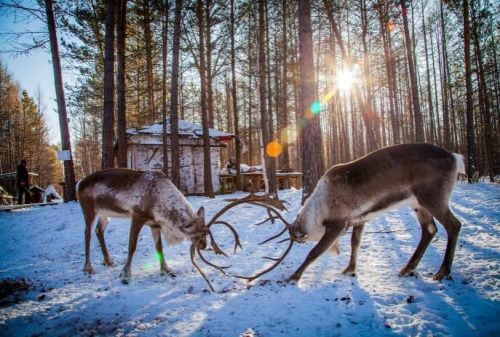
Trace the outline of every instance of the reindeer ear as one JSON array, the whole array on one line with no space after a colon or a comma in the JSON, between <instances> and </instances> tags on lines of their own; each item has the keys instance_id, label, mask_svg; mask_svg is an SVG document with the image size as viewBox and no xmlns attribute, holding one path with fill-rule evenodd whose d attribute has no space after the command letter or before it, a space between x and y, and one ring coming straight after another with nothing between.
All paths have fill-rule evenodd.
<instances>
[{"instance_id":1,"label":"reindeer ear","mask_svg":"<svg viewBox=\"0 0 500 337\"><path fill-rule=\"evenodd\" d=\"M200 207L198 211L197 212L198 217L202 218L203 220L205 217L205 212L204 207Z\"/></svg>"}]
</instances>

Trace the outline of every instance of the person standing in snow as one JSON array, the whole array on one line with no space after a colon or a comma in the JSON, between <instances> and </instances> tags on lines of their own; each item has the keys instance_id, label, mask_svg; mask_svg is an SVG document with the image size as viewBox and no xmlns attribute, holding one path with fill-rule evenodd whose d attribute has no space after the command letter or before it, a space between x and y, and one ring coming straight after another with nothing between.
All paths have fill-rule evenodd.
<instances>
[{"instance_id":1,"label":"person standing in snow","mask_svg":"<svg viewBox=\"0 0 500 337\"><path fill-rule=\"evenodd\" d=\"M24 194L25 203L28 204L30 203L29 180L29 176L27 168L27 162L24 158L17 167L17 173L16 180L18 192L18 204L23 204L22 200Z\"/></svg>"}]
</instances>

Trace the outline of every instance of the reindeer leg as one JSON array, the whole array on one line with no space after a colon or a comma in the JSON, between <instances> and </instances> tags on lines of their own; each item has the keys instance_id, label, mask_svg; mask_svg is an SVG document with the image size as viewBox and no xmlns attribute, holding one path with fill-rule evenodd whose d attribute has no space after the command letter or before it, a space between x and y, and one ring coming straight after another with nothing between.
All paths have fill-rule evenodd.
<instances>
[{"instance_id":1,"label":"reindeer leg","mask_svg":"<svg viewBox=\"0 0 500 337\"><path fill-rule=\"evenodd\" d=\"M433 279L439 281L444 278L451 279L450 273L455 251L459 233L461 228L461 223L448 208L441 214L434 214L437 220L442 223L446 230L448 238L446 250L444 258L441 266L438 272L434 275Z\"/></svg>"},{"instance_id":2,"label":"reindeer leg","mask_svg":"<svg viewBox=\"0 0 500 337\"><path fill-rule=\"evenodd\" d=\"M120 276L122 283L127 284L130 282L131 276L131 266L133 254L135 253L138 237L139 234L144 222L132 216L132 220L131 227L129 235L129 240L128 257L125 265L120 274Z\"/></svg>"},{"instance_id":3,"label":"reindeer leg","mask_svg":"<svg viewBox=\"0 0 500 337\"><path fill-rule=\"evenodd\" d=\"M416 275L416 268L432 239L435 235L437 231L437 228L432 215L427 209L420 207L416 209L416 211L418 220L422 229L421 238L417 247L414 253L406 265L401 270L399 273L399 276L404 276L409 275L411 276Z\"/></svg>"},{"instance_id":4,"label":"reindeer leg","mask_svg":"<svg viewBox=\"0 0 500 337\"><path fill-rule=\"evenodd\" d=\"M341 225L337 224L328 223L324 225L326 226L325 232L323 236L313 249L309 252L308 256L302 264L286 282L298 282L306 268L328 249L333 243L340 235L345 229L345 225Z\"/></svg>"},{"instance_id":5,"label":"reindeer leg","mask_svg":"<svg viewBox=\"0 0 500 337\"><path fill-rule=\"evenodd\" d=\"M93 205L86 205L83 203L81 203L82 209L84 216L86 228L85 226L85 256L84 273L90 274L94 274L95 272L91 264L90 257L90 247L91 233L92 225L94 221L96 216L94 210Z\"/></svg>"},{"instance_id":6,"label":"reindeer leg","mask_svg":"<svg viewBox=\"0 0 500 337\"><path fill-rule=\"evenodd\" d=\"M104 233L108 223L109 223L109 218L107 217L99 217L98 223L95 231L98 238L104 259L104 265L111 267L115 267L116 265L114 261L112 259L109 253L105 242Z\"/></svg>"},{"instance_id":7,"label":"reindeer leg","mask_svg":"<svg viewBox=\"0 0 500 337\"><path fill-rule=\"evenodd\" d=\"M356 266L357 254L361 240L365 224L361 223L353 226L352 234L351 239L351 254L349 263L342 273L352 276L355 276Z\"/></svg>"},{"instance_id":8,"label":"reindeer leg","mask_svg":"<svg viewBox=\"0 0 500 337\"><path fill-rule=\"evenodd\" d=\"M162 247L161 234L161 228L158 226L154 225L150 226L150 227L155 245L157 257L160 263L160 271L161 275L167 275L173 277L177 276L176 275L168 266L166 263L164 256Z\"/></svg>"}]
</instances>

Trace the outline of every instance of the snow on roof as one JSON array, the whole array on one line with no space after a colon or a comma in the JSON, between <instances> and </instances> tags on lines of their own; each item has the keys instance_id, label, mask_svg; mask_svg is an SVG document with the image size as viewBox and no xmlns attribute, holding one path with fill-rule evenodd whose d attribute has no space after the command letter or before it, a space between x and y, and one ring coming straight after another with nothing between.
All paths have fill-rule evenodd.
<instances>
[{"instance_id":1,"label":"snow on roof","mask_svg":"<svg viewBox=\"0 0 500 337\"><path fill-rule=\"evenodd\" d=\"M179 135L184 135L197 137L201 138L203 133L201 124L193 123L186 120L179 120ZM142 128L132 129L127 129L127 134L131 135L142 134L163 134L163 123L159 122ZM215 138L231 138L235 135L225 132L210 128L209 131L209 136ZM168 120L167 125L167 133L170 134L170 120Z\"/></svg>"}]
</instances>

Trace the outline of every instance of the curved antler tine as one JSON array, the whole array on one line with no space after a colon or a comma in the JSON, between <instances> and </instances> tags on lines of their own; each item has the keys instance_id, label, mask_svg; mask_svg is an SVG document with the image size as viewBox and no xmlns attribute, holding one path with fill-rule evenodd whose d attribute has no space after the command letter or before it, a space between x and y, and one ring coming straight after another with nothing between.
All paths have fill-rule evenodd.
<instances>
[{"instance_id":1,"label":"curved antler tine","mask_svg":"<svg viewBox=\"0 0 500 337\"><path fill-rule=\"evenodd\" d=\"M230 229L233 234L235 238L234 251L236 252L237 247L240 247L240 249L243 249L239 237L239 235L233 226L228 223L224 221L219 221L221 220L214 222L214 224L220 224L224 225Z\"/></svg>"},{"instance_id":2,"label":"curved antler tine","mask_svg":"<svg viewBox=\"0 0 500 337\"><path fill-rule=\"evenodd\" d=\"M259 226L265 223L270 220L274 223L274 219L278 218L276 217L268 217L262 221L258 223L254 224L254 226Z\"/></svg>"},{"instance_id":3,"label":"curved antler tine","mask_svg":"<svg viewBox=\"0 0 500 337\"><path fill-rule=\"evenodd\" d=\"M209 227L214 224L217 219L228 210L240 204L248 202L254 199L254 196L252 194L240 199L231 199L225 200L230 202L229 204L224 207L218 212L213 217L208 224L207 227Z\"/></svg>"},{"instance_id":4,"label":"curved antler tine","mask_svg":"<svg viewBox=\"0 0 500 337\"><path fill-rule=\"evenodd\" d=\"M191 261L193 265L199 272L203 277L207 283L210 288L212 292L216 292L215 291L208 279L199 266L195 260L195 253L196 253L194 244L192 244L190 248L190 253Z\"/></svg>"},{"instance_id":5,"label":"curved antler tine","mask_svg":"<svg viewBox=\"0 0 500 337\"><path fill-rule=\"evenodd\" d=\"M291 238L286 238L277 242L278 244L281 243L291 240Z\"/></svg>"},{"instance_id":6,"label":"curved antler tine","mask_svg":"<svg viewBox=\"0 0 500 337\"><path fill-rule=\"evenodd\" d=\"M201 260L208 265L218 270L224 274L225 275L227 275L224 270L232 266L219 266L207 260L203 255L199 247L196 247L196 249Z\"/></svg>"},{"instance_id":7,"label":"curved antler tine","mask_svg":"<svg viewBox=\"0 0 500 337\"><path fill-rule=\"evenodd\" d=\"M234 275L235 277L243 279L250 281L254 280L263 275L271 271L279 265L289 253L293 245L294 241L290 239L288 247L281 257L275 260L275 263L266 269L260 272L253 276L242 276Z\"/></svg>"},{"instance_id":8,"label":"curved antler tine","mask_svg":"<svg viewBox=\"0 0 500 337\"><path fill-rule=\"evenodd\" d=\"M211 245L214 251L217 255L224 255L226 258L227 256L227 255L218 245L215 240L211 231L207 232L209 233Z\"/></svg>"},{"instance_id":9,"label":"curved antler tine","mask_svg":"<svg viewBox=\"0 0 500 337\"><path fill-rule=\"evenodd\" d=\"M264 241L263 241L258 245L262 245L268 242L273 240L274 239L279 237L284 233L287 231L288 227L285 227L284 229L277 234L269 238Z\"/></svg>"},{"instance_id":10,"label":"curved antler tine","mask_svg":"<svg viewBox=\"0 0 500 337\"><path fill-rule=\"evenodd\" d=\"M280 259L278 258L268 257L266 256L262 258L275 261L277 261ZM277 242L278 244L281 243L291 240L290 238L286 238Z\"/></svg>"},{"instance_id":11,"label":"curved antler tine","mask_svg":"<svg viewBox=\"0 0 500 337\"><path fill-rule=\"evenodd\" d=\"M276 219L278 219L278 217L273 215L269 209L267 209L267 211L268 217L262 221L258 223L254 224L254 226L259 226L267 222L267 221L271 220L271 223L274 224Z\"/></svg>"},{"instance_id":12,"label":"curved antler tine","mask_svg":"<svg viewBox=\"0 0 500 337\"><path fill-rule=\"evenodd\" d=\"M262 257L265 259L274 261L278 261L280 259L278 258L269 257L265 256L266 257Z\"/></svg>"},{"instance_id":13,"label":"curved antler tine","mask_svg":"<svg viewBox=\"0 0 500 337\"><path fill-rule=\"evenodd\" d=\"M248 200L247 202L251 204L256 205L262 206L265 205L273 207L280 210L281 211L287 210L285 206L283 205L283 201L282 201L278 199L257 199L253 200Z\"/></svg>"},{"instance_id":14,"label":"curved antler tine","mask_svg":"<svg viewBox=\"0 0 500 337\"><path fill-rule=\"evenodd\" d=\"M290 223L275 209L271 206L267 204L258 202L252 204L258 205L267 209L271 212L275 214L277 218L278 218L287 226L285 227L290 227Z\"/></svg>"},{"instance_id":15,"label":"curved antler tine","mask_svg":"<svg viewBox=\"0 0 500 337\"><path fill-rule=\"evenodd\" d=\"M269 220L270 218L272 224L273 224L275 223L275 219L278 217L275 217L272 215L270 210L268 209L267 208L267 213L269 217Z\"/></svg>"},{"instance_id":16,"label":"curved antler tine","mask_svg":"<svg viewBox=\"0 0 500 337\"><path fill-rule=\"evenodd\" d=\"M269 194L261 195L256 195L252 193L250 193L250 194L242 198L236 199L227 199L226 201L234 203L239 203L246 202L250 203L259 202L267 204L271 206L275 207L280 210L286 210L286 208L283 204L289 204L287 201L274 198L274 196Z\"/></svg>"},{"instance_id":17,"label":"curved antler tine","mask_svg":"<svg viewBox=\"0 0 500 337\"><path fill-rule=\"evenodd\" d=\"M273 198L269 195L263 195L261 196L251 193L243 198L237 199L227 199L226 201L231 202L224 207L218 212L214 216L210 221L207 226L208 228L215 223L218 218L222 215L228 210L240 204L247 203L267 208L270 218L274 218L270 215L270 210L274 212L278 217L288 225L288 224L279 214L274 208L278 209L282 211L287 209L284 205L285 201Z\"/></svg>"}]
</instances>

